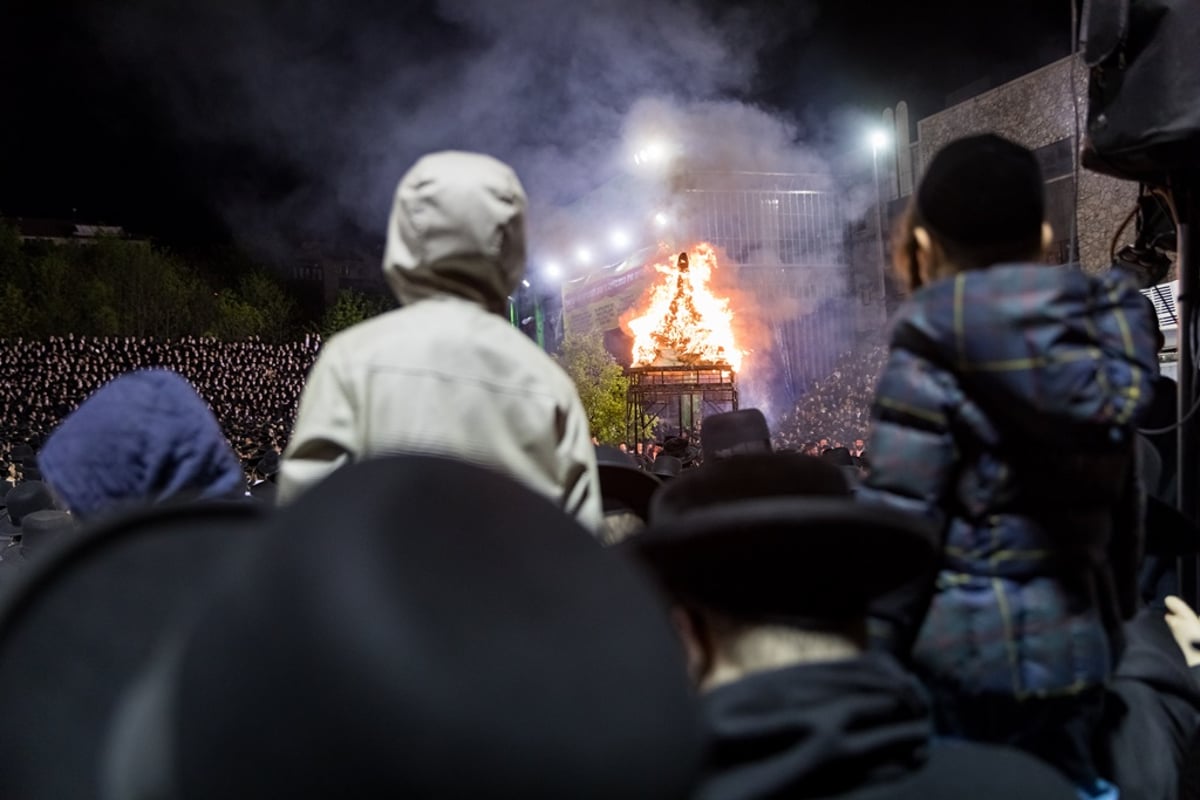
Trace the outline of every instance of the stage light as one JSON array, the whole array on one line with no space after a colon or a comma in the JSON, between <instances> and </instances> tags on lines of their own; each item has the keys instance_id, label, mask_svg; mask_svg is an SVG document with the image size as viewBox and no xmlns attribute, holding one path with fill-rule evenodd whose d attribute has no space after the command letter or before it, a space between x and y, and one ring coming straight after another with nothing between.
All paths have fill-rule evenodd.
<instances>
[{"instance_id":1,"label":"stage light","mask_svg":"<svg viewBox=\"0 0 1200 800\"><path fill-rule=\"evenodd\" d=\"M669 219L665 213L661 212L655 214L654 219L655 224L659 227L664 227L669 223Z\"/></svg>"},{"instance_id":2,"label":"stage light","mask_svg":"<svg viewBox=\"0 0 1200 800\"><path fill-rule=\"evenodd\" d=\"M645 142L635 151L634 160L636 165L658 164L666 160L671 152L671 147L667 142L661 139L652 139Z\"/></svg>"},{"instance_id":3,"label":"stage light","mask_svg":"<svg viewBox=\"0 0 1200 800\"><path fill-rule=\"evenodd\" d=\"M543 269L543 274L548 278L555 280L561 277L562 273L561 268L556 262L548 262Z\"/></svg>"},{"instance_id":4,"label":"stage light","mask_svg":"<svg viewBox=\"0 0 1200 800\"><path fill-rule=\"evenodd\" d=\"M628 247L630 243L630 237L623 229L615 229L610 236L610 240L614 248L621 249Z\"/></svg>"},{"instance_id":5,"label":"stage light","mask_svg":"<svg viewBox=\"0 0 1200 800\"><path fill-rule=\"evenodd\" d=\"M578 262L584 265L590 264L592 259L591 251L585 246L581 246L576 249L576 258Z\"/></svg>"},{"instance_id":6,"label":"stage light","mask_svg":"<svg viewBox=\"0 0 1200 800\"><path fill-rule=\"evenodd\" d=\"M525 288L530 288L531 284L530 283L527 279L522 279L522 283Z\"/></svg>"},{"instance_id":7,"label":"stage light","mask_svg":"<svg viewBox=\"0 0 1200 800\"><path fill-rule=\"evenodd\" d=\"M887 147L890 142L890 138L884 129L874 129L868 135L868 143L873 151L878 151Z\"/></svg>"}]
</instances>

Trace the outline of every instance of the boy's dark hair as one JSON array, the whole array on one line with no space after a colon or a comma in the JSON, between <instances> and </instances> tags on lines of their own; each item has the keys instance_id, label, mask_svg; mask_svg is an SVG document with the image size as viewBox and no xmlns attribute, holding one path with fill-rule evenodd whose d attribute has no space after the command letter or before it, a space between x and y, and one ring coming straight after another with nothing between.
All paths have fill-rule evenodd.
<instances>
[{"instance_id":1,"label":"boy's dark hair","mask_svg":"<svg viewBox=\"0 0 1200 800\"><path fill-rule=\"evenodd\" d=\"M940 150L928 165L915 198L912 224L928 229L951 262L965 270L985 268L998 263L1036 259L1040 250L1045 207L1043 178L1037 160L1028 149L993 134L984 134L955 140Z\"/></svg>"}]
</instances>

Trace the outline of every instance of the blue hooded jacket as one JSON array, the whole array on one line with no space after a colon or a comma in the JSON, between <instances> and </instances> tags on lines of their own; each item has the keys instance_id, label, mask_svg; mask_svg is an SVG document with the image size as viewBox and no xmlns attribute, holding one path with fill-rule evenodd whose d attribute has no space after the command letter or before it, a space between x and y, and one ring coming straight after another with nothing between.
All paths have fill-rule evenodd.
<instances>
[{"instance_id":1,"label":"blue hooded jacket","mask_svg":"<svg viewBox=\"0 0 1200 800\"><path fill-rule=\"evenodd\" d=\"M1121 619L1134 613L1137 562L1140 557L1140 499L1136 485L1133 420L1149 402L1158 364L1152 323L1137 289L1117 273L1097 278L1072 267L999 265L941 280L916 292L894 322L888 362L877 387L870 444L871 472L859 492L860 498L929 517L944 531L942 562L923 625L919 613L894 617L902 641L915 639L913 661L926 677L967 694L994 693L1025 697L1067 694L1104 683L1118 654Z\"/></svg>"},{"instance_id":2,"label":"blue hooded jacket","mask_svg":"<svg viewBox=\"0 0 1200 800\"><path fill-rule=\"evenodd\" d=\"M231 497L244 493L245 481L240 465L210 409L183 377L167 370L145 370L122 375L99 389L59 425L42 448L39 461L45 480L76 517L86 518L127 505L161 502L175 497L205 499Z\"/></svg>"}]
</instances>

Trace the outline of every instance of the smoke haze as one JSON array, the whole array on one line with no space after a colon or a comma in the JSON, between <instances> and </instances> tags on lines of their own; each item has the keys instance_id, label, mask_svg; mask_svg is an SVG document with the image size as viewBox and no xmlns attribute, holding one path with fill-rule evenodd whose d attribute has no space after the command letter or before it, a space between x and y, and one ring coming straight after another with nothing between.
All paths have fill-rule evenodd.
<instances>
[{"instance_id":1,"label":"smoke haze","mask_svg":"<svg viewBox=\"0 0 1200 800\"><path fill-rule=\"evenodd\" d=\"M485 151L509 162L518 170L531 197L534 236L543 211L586 194L625 169L625 134L651 121L671 118L685 140L716 167L735 163L777 169L797 134L791 122L733 101L751 90L761 53L783 29L794 33L813 13L804 2L771 12L766 2L740 4L732 9L700 0L506 0L443 0L424 4L372 2L350 8L324 0L235 4L144 0L93 13L96 30L110 56L150 89L151 95L184 142L220 147L277 164L285 180L250 166L216 198L226 219L241 238L318 238L347 230L380 235L395 183L406 168L425 151L452 148Z\"/></svg>"}]
</instances>

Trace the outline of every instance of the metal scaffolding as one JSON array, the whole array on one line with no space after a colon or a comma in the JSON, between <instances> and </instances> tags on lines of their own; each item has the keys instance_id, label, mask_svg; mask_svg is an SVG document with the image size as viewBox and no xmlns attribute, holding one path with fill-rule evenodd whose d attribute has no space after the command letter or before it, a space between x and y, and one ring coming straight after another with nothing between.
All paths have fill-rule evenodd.
<instances>
[{"instance_id":1,"label":"metal scaffolding","mask_svg":"<svg viewBox=\"0 0 1200 800\"><path fill-rule=\"evenodd\" d=\"M685 434L698 434L703 419L710 415L738 409L738 398L735 372L727 365L692 365L694 366L639 367L628 369L629 387L627 395L627 434L629 442L635 442L641 433L656 422L654 434L660 438Z\"/></svg>"}]
</instances>

